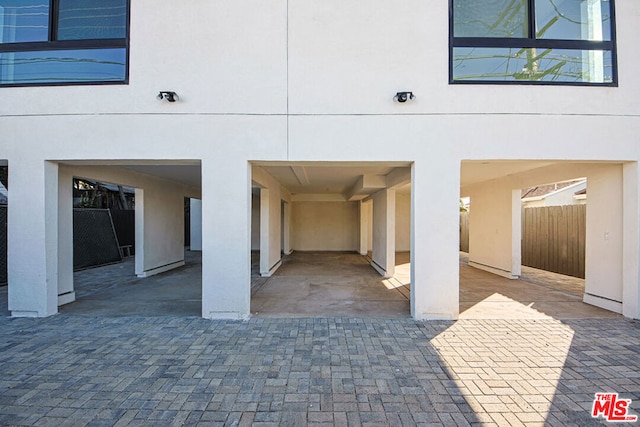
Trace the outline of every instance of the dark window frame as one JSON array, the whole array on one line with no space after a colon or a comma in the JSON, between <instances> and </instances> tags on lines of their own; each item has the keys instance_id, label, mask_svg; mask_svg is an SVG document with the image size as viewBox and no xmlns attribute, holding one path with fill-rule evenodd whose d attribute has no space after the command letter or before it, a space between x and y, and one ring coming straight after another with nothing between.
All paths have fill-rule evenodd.
<instances>
[{"instance_id":1,"label":"dark window frame","mask_svg":"<svg viewBox=\"0 0 640 427\"><path fill-rule=\"evenodd\" d=\"M535 33L535 4L536 0L528 0L528 38L501 38L479 37L454 37L454 0L449 0L449 84L498 85L532 85L618 87L618 77L616 31L615 0L610 0L611 28L611 41L604 41L545 39L537 39ZM512 81L504 80L455 80L453 74L453 65L454 51L455 47L496 48L512 48L516 49L529 48L591 50L611 50L612 74L612 82L595 83L585 82L566 82L523 80Z\"/></svg>"},{"instance_id":2,"label":"dark window frame","mask_svg":"<svg viewBox=\"0 0 640 427\"><path fill-rule=\"evenodd\" d=\"M115 85L125 85L129 84L130 27L130 14L131 0L125 0L126 4L126 33L125 38L97 39L59 40L56 39L57 35L59 11L59 0L49 0L49 22L48 41L8 43L0 43L0 53L43 51L78 50L124 48L126 61L124 79L120 80L100 81L102 80L71 82L45 82L23 83L0 83L0 88L5 87L59 86Z\"/></svg>"}]
</instances>

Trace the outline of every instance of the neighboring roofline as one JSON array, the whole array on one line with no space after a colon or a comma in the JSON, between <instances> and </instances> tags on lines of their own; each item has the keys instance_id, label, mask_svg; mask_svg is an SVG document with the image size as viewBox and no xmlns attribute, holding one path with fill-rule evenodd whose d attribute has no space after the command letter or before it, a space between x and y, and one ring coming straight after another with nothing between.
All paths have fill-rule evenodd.
<instances>
[{"instance_id":1,"label":"neighboring roofline","mask_svg":"<svg viewBox=\"0 0 640 427\"><path fill-rule=\"evenodd\" d=\"M543 200L544 199L550 196L554 195L572 188L583 184L588 180L584 179L568 186L562 188L546 194L545 195L522 198L522 202L537 201Z\"/></svg>"}]
</instances>

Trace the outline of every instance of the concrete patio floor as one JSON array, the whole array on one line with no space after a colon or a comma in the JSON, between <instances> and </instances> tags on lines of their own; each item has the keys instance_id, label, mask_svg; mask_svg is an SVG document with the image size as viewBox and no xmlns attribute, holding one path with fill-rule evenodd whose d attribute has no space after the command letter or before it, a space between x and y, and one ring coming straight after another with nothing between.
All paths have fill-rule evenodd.
<instances>
[{"instance_id":1,"label":"concrete patio floor","mask_svg":"<svg viewBox=\"0 0 640 427\"><path fill-rule=\"evenodd\" d=\"M605 420L590 417L595 392L614 392L631 401L629 415L637 415L640 408L640 322L621 318L554 318L540 297L530 306L529 283L504 280L461 264L462 306L477 300L463 315L479 305L506 304L490 298L497 293L512 298L508 305L537 312L541 317L486 319L460 317L458 321L415 322L407 316L401 318L360 316L254 317L247 321L213 321L186 314L191 303L198 295L186 292L184 286L199 288L199 253L189 253L186 267L142 280L134 278L132 261L76 273L78 302L62 307L60 315L37 319L0 317L0 425L15 426L410 426L606 426ZM314 255L308 268L288 261L281 272L307 278L304 285L312 295L327 297L345 296L320 282L330 277ZM345 261L342 272L358 271L373 282L377 279L366 272L366 262L341 254L332 259ZM137 310L118 308L123 304L134 304L133 297L140 298ZM575 304L568 289L561 290L566 304ZM398 289L388 290L378 276L379 285L396 296L404 297ZM168 302L178 294L192 295L184 301ZM549 291L548 283L534 285L534 289ZM0 296L6 314L6 286ZM107 306L98 305L98 300L113 298ZM168 288L179 283L180 293ZM402 273L394 281L396 286L402 281ZM526 274L525 280L540 280ZM196 284L185 284L186 277ZM321 292L311 292L319 285Z\"/></svg>"},{"instance_id":2,"label":"concrete patio floor","mask_svg":"<svg viewBox=\"0 0 640 427\"><path fill-rule=\"evenodd\" d=\"M253 316L270 317L348 316L398 318L410 318L410 268L408 252L396 253L396 273L393 279L384 279L369 265L367 259L355 253L343 252L295 252L283 258L283 265L271 278L262 278L257 272L257 255L252 257L252 290L251 311ZM60 307L60 312L72 315L101 316L201 316L201 252L185 250L185 266L150 278L140 279L134 276L134 257L129 258L120 263L74 272L76 302ZM617 318L617 314L583 303L584 280L524 267L521 280L511 280L467 266L467 254L460 252L460 319L552 318L557 319L584 318ZM7 286L0 287L0 312L8 316L7 303Z\"/></svg>"}]
</instances>

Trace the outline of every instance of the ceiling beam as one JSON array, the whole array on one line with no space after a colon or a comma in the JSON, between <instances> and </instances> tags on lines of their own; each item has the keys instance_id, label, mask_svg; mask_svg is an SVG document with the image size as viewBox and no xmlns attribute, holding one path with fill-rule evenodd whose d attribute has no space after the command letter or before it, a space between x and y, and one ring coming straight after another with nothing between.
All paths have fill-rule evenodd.
<instances>
[{"instance_id":1,"label":"ceiling beam","mask_svg":"<svg viewBox=\"0 0 640 427\"><path fill-rule=\"evenodd\" d=\"M292 166L290 167L299 182L302 186L308 186L310 183L307 173L306 168L303 166Z\"/></svg>"}]
</instances>

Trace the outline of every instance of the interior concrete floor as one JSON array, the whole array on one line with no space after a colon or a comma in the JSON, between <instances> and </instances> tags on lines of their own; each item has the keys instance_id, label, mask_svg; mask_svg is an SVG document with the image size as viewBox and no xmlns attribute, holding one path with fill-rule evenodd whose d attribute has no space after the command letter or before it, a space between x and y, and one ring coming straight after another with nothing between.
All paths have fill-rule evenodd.
<instances>
[{"instance_id":1,"label":"interior concrete floor","mask_svg":"<svg viewBox=\"0 0 640 427\"><path fill-rule=\"evenodd\" d=\"M343 252L295 252L284 258L282 267L270 278L259 277L257 252L252 257L252 295L251 308L253 316L276 317L349 316L368 317L409 317L410 271L409 252L396 253L396 273L393 279L383 279L368 263L367 259L355 253ZM145 279L138 279L134 273L134 257L128 258L121 263L74 272L76 302L59 307L61 313L76 315L101 316L201 316L201 251L185 251L186 266ZM477 319L551 318L560 319L583 318L616 318L620 315L583 303L584 280L523 267L521 280L510 280L467 266L467 254L460 252L460 319ZM7 286L0 286L0 316L8 316L7 299Z\"/></svg>"},{"instance_id":2,"label":"interior concrete floor","mask_svg":"<svg viewBox=\"0 0 640 427\"><path fill-rule=\"evenodd\" d=\"M468 254L460 252L460 319L543 319L553 318L559 320L585 318L621 318L621 315L581 302L584 292L584 279L567 276L523 266L520 280L509 279L468 266Z\"/></svg>"},{"instance_id":3,"label":"interior concrete floor","mask_svg":"<svg viewBox=\"0 0 640 427\"><path fill-rule=\"evenodd\" d=\"M58 308L63 314L98 316L190 316L201 317L201 287L201 251L187 251L185 253L185 265L173 270L146 278L136 278L134 257L129 257L120 263L74 272L74 285L76 292L76 301Z\"/></svg>"},{"instance_id":4,"label":"interior concrete floor","mask_svg":"<svg viewBox=\"0 0 640 427\"><path fill-rule=\"evenodd\" d=\"M397 289L395 285L381 277L369 264L363 256L353 252L295 252L288 256L284 257L283 264L274 275L254 290L251 302L251 311L253 316L284 317L315 316L330 316L385 317L394 318L410 316L409 298Z\"/></svg>"}]
</instances>

